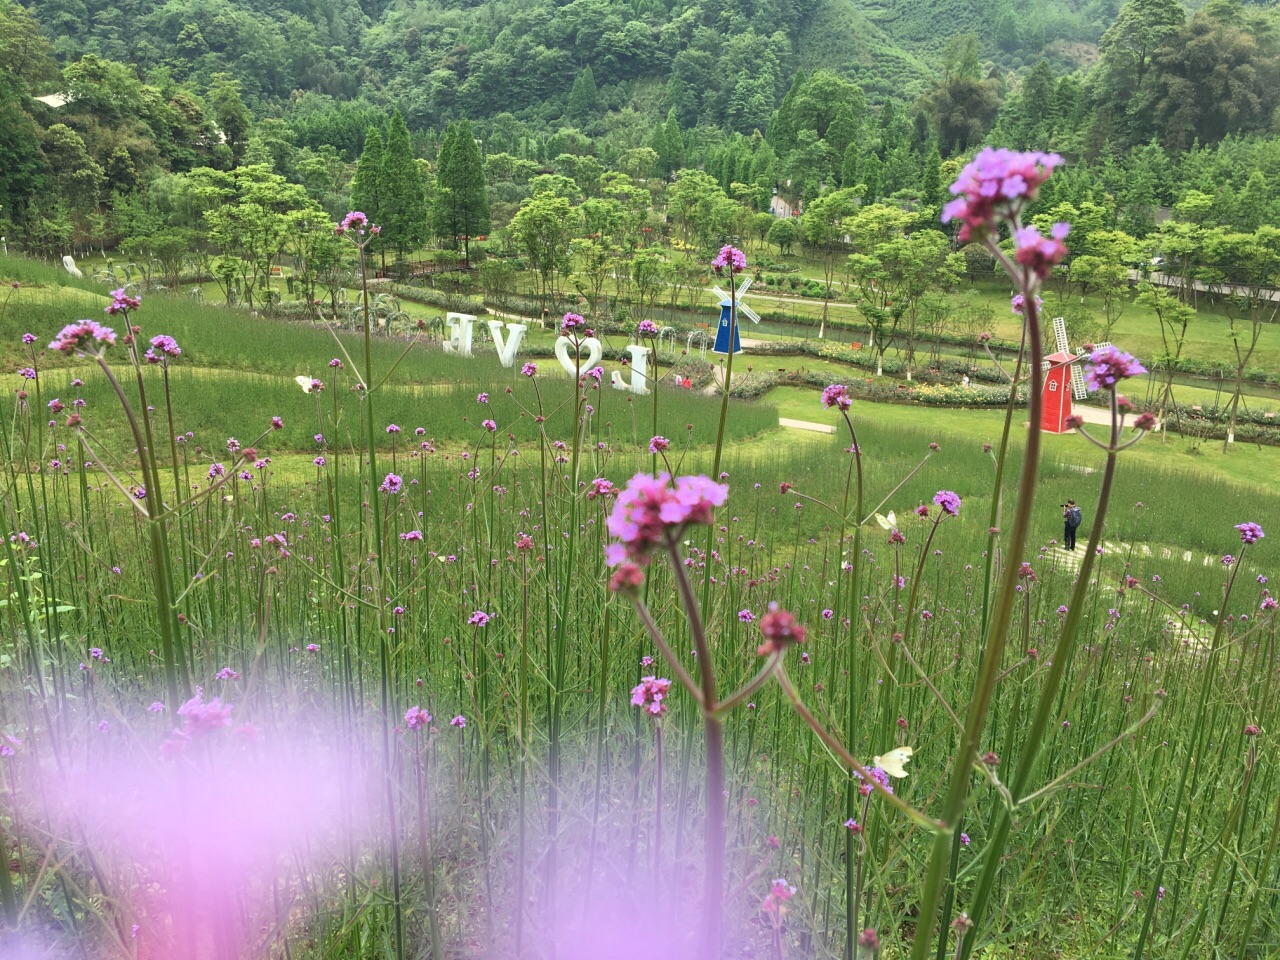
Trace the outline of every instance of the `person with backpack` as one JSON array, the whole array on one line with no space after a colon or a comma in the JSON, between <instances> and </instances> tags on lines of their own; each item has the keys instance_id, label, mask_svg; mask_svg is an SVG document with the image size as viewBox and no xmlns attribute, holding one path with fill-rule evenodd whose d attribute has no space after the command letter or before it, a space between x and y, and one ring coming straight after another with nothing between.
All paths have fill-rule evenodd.
<instances>
[{"instance_id":1,"label":"person with backpack","mask_svg":"<svg viewBox=\"0 0 1280 960\"><path fill-rule=\"evenodd\" d=\"M1069 499L1063 506L1064 528L1064 549L1074 551L1076 547L1076 530L1081 525L1082 519L1081 511L1073 499Z\"/></svg>"}]
</instances>

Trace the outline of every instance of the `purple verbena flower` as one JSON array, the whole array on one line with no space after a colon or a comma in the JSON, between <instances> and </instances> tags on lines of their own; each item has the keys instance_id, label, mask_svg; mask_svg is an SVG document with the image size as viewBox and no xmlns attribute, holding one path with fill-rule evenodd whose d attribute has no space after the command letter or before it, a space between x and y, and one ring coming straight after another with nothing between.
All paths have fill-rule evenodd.
<instances>
[{"instance_id":1,"label":"purple verbena flower","mask_svg":"<svg viewBox=\"0 0 1280 960\"><path fill-rule=\"evenodd\" d=\"M1119 350L1113 346L1092 352L1085 370L1086 383L1091 390L1106 389L1111 390L1122 380L1148 372L1134 357Z\"/></svg>"},{"instance_id":2,"label":"purple verbena flower","mask_svg":"<svg viewBox=\"0 0 1280 960\"><path fill-rule=\"evenodd\" d=\"M1258 524L1251 522L1247 522L1236 525L1235 529L1240 533L1242 544L1252 544L1263 538L1265 535L1262 529Z\"/></svg>"},{"instance_id":3,"label":"purple verbena flower","mask_svg":"<svg viewBox=\"0 0 1280 960\"><path fill-rule=\"evenodd\" d=\"M962 504L961 498L955 493L951 491L943 490L934 495L933 501L937 505L948 515L953 516L957 516L960 511Z\"/></svg>"},{"instance_id":4,"label":"purple verbena flower","mask_svg":"<svg viewBox=\"0 0 1280 960\"><path fill-rule=\"evenodd\" d=\"M1040 152L1021 152L1004 149L984 148L964 169L949 189L956 198L944 206L941 222L961 221L958 241L980 240L993 229L997 220L1014 220L1037 195L1039 187L1063 161L1060 155Z\"/></svg>"},{"instance_id":5,"label":"purple verbena flower","mask_svg":"<svg viewBox=\"0 0 1280 960\"><path fill-rule=\"evenodd\" d=\"M833 384L826 387L822 392L821 403L824 408L830 408L835 407L842 411L848 411L852 405L852 399L846 386L841 384Z\"/></svg>"},{"instance_id":6,"label":"purple verbena flower","mask_svg":"<svg viewBox=\"0 0 1280 960\"><path fill-rule=\"evenodd\" d=\"M407 711L404 717L407 728L411 730L418 730L431 723L433 718L430 713L418 706L414 706Z\"/></svg>"},{"instance_id":7,"label":"purple verbena flower","mask_svg":"<svg viewBox=\"0 0 1280 960\"><path fill-rule=\"evenodd\" d=\"M634 475L617 499L607 522L608 532L620 542L606 549L606 559L610 565L617 565L626 557L641 565L646 565L654 548L662 545L668 536L675 536L688 524L710 525L714 507L723 505L728 495L728 486L699 475L679 477L672 484L670 475L665 473L655 477L642 473Z\"/></svg>"},{"instance_id":8,"label":"purple verbena flower","mask_svg":"<svg viewBox=\"0 0 1280 960\"><path fill-rule=\"evenodd\" d=\"M731 274L741 273L746 267L747 263L745 254L731 245L724 245L711 263L712 268L719 274L727 268Z\"/></svg>"},{"instance_id":9,"label":"purple verbena flower","mask_svg":"<svg viewBox=\"0 0 1280 960\"><path fill-rule=\"evenodd\" d=\"M65 326L49 345L49 349L69 354L95 343L111 346L116 343L116 335L112 329L86 319Z\"/></svg>"},{"instance_id":10,"label":"purple verbena flower","mask_svg":"<svg viewBox=\"0 0 1280 960\"><path fill-rule=\"evenodd\" d=\"M641 682L632 690L631 703L643 709L645 713L657 717L661 716L667 709L665 698L673 682L668 679L647 676L642 678Z\"/></svg>"}]
</instances>

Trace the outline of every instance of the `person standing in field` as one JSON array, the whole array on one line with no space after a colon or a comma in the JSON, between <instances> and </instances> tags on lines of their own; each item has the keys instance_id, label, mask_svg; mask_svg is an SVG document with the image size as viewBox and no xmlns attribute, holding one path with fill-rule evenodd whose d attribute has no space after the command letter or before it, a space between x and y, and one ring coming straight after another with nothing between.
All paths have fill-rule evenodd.
<instances>
[{"instance_id":1,"label":"person standing in field","mask_svg":"<svg viewBox=\"0 0 1280 960\"><path fill-rule=\"evenodd\" d=\"M1073 499L1069 499L1063 506L1064 528L1064 549L1074 551L1076 547L1076 530L1081 525L1082 519L1081 511Z\"/></svg>"}]
</instances>

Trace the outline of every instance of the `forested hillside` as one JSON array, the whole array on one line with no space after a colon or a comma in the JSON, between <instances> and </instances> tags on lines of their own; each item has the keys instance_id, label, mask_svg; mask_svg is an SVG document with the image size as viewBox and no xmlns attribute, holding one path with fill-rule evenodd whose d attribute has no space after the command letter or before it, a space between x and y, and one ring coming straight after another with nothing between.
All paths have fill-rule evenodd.
<instances>
[{"instance_id":1,"label":"forested hillside","mask_svg":"<svg viewBox=\"0 0 1280 960\"><path fill-rule=\"evenodd\" d=\"M29 5L0 0L0 231L36 253L112 247L131 237L199 226L203 209L186 198L187 172L264 166L332 214L350 205L355 164L374 128L388 135L392 112L402 117L428 206L440 197L439 154L446 127L468 119L478 140L497 230L507 225L541 173L572 180L577 200L599 195L602 173L665 179L682 168L701 169L747 214L765 210L775 189L796 206L840 187L918 211L938 204L953 163L984 142L1059 150L1071 161L1059 199L1098 204L1111 224L1142 236L1191 189L1209 196L1208 223L1274 218L1280 168L1273 136L1280 121L1280 38L1275 7L1213 0L1193 14L1177 0L1074 2L981 0L613 0L366 3L349 0L34 0Z\"/></svg>"}]
</instances>

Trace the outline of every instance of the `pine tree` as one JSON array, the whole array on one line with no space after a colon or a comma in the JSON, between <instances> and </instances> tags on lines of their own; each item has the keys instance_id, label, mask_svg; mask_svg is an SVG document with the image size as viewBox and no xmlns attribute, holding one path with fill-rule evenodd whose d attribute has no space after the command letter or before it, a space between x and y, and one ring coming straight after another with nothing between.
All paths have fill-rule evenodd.
<instances>
[{"instance_id":1,"label":"pine tree","mask_svg":"<svg viewBox=\"0 0 1280 960\"><path fill-rule=\"evenodd\" d=\"M858 145L852 142L844 152L839 181L842 187L853 187L857 185L860 171L860 159Z\"/></svg>"},{"instance_id":2,"label":"pine tree","mask_svg":"<svg viewBox=\"0 0 1280 960\"><path fill-rule=\"evenodd\" d=\"M397 108L393 113L388 129L386 143L383 152L379 181L381 210L379 223L383 227L382 240L401 257L424 244L427 236L427 207L422 178L411 148L409 132L401 114Z\"/></svg>"},{"instance_id":3,"label":"pine tree","mask_svg":"<svg viewBox=\"0 0 1280 960\"><path fill-rule=\"evenodd\" d=\"M366 214L371 222L380 225L384 215L382 175L384 152L382 135L377 128L371 127L366 136L364 148L358 160L351 184L351 195L353 208ZM384 249L381 237L370 239L369 245L373 250Z\"/></svg>"},{"instance_id":4,"label":"pine tree","mask_svg":"<svg viewBox=\"0 0 1280 960\"><path fill-rule=\"evenodd\" d=\"M842 105L837 111L825 133L825 142L835 151L837 155L843 157L849 146L856 138L858 134L858 125L853 116L851 109L846 105Z\"/></svg>"},{"instance_id":5,"label":"pine tree","mask_svg":"<svg viewBox=\"0 0 1280 960\"><path fill-rule=\"evenodd\" d=\"M666 121L655 132L650 145L658 153L657 167L662 177L666 178L674 171L683 167L685 158L685 146L676 117L675 108L669 111Z\"/></svg>"},{"instance_id":6,"label":"pine tree","mask_svg":"<svg viewBox=\"0 0 1280 960\"><path fill-rule=\"evenodd\" d=\"M366 136L364 148L358 160L351 184L351 193L353 208L362 212L374 223L379 223L381 219L381 182L384 152L382 136L377 128L371 127Z\"/></svg>"},{"instance_id":7,"label":"pine tree","mask_svg":"<svg viewBox=\"0 0 1280 960\"><path fill-rule=\"evenodd\" d=\"M861 178L866 187L863 200L868 203L878 200L880 196L882 165L881 161L875 153L871 153L862 164Z\"/></svg>"},{"instance_id":8,"label":"pine tree","mask_svg":"<svg viewBox=\"0 0 1280 960\"><path fill-rule=\"evenodd\" d=\"M926 204L939 204L943 201L944 191L942 186L941 167L941 159L936 142L931 142L925 160L921 181L921 197Z\"/></svg>"},{"instance_id":9,"label":"pine tree","mask_svg":"<svg viewBox=\"0 0 1280 960\"><path fill-rule=\"evenodd\" d=\"M768 126L767 137L780 158L784 158L796 145L796 130L794 114L795 102L809 76L802 70L796 73L790 88L772 117Z\"/></svg>"},{"instance_id":10,"label":"pine tree","mask_svg":"<svg viewBox=\"0 0 1280 960\"><path fill-rule=\"evenodd\" d=\"M576 78L569 95L565 117L577 127L585 127L595 119L600 111L598 90L590 65L587 65Z\"/></svg>"},{"instance_id":11,"label":"pine tree","mask_svg":"<svg viewBox=\"0 0 1280 960\"><path fill-rule=\"evenodd\" d=\"M464 246L464 259L469 262L469 245L471 238L488 233L490 226L490 211L481 153L469 121L460 120L448 128L440 150L436 182L437 196L432 215L435 232L446 240L455 241L460 238Z\"/></svg>"}]
</instances>

